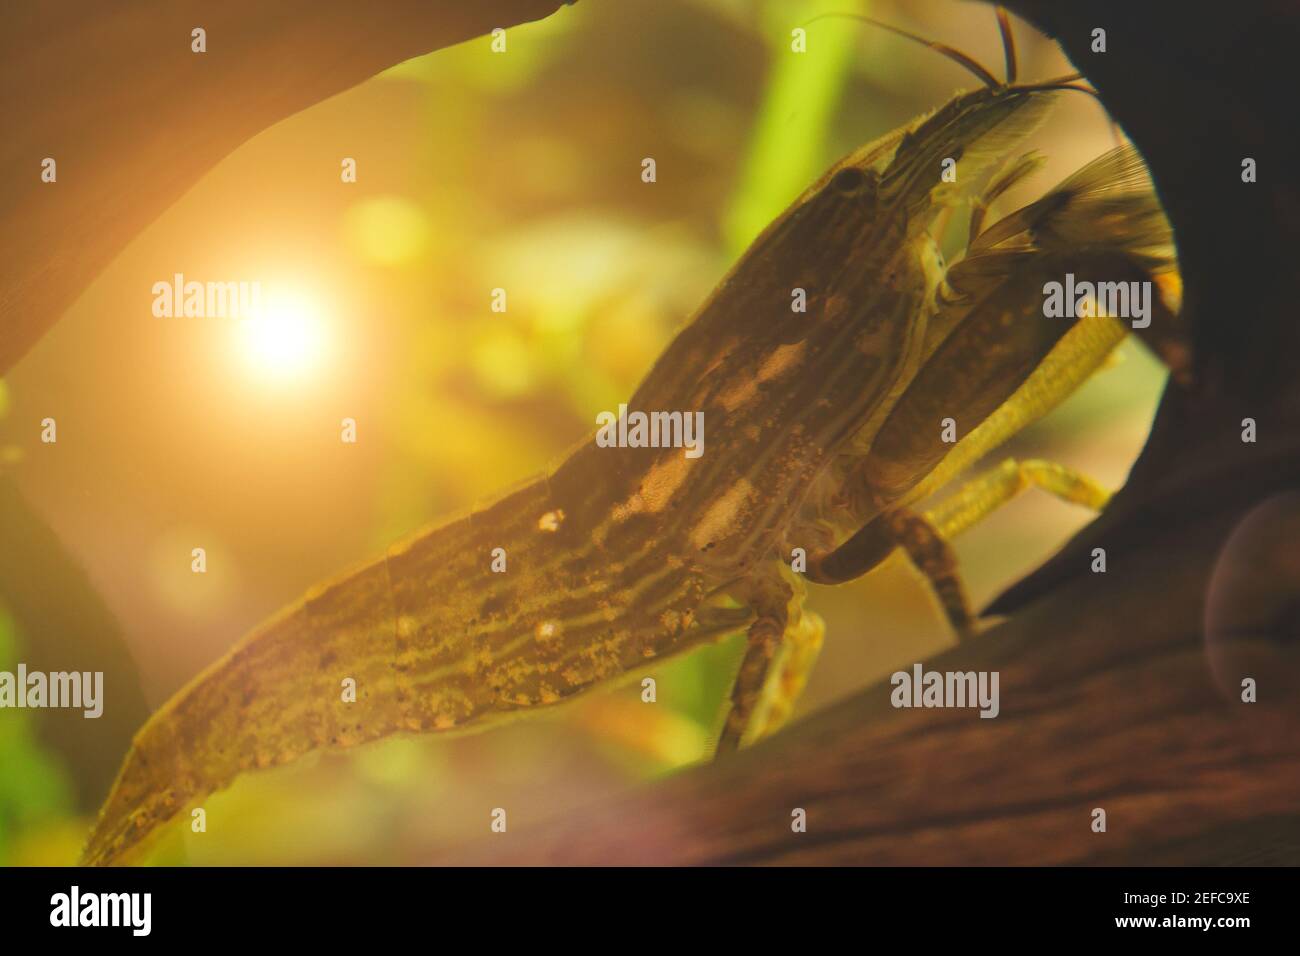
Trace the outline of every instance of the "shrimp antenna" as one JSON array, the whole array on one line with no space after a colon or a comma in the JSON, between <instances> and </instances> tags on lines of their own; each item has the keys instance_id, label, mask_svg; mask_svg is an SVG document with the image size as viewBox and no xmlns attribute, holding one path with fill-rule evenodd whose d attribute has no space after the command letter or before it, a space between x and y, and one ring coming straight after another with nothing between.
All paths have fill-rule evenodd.
<instances>
[{"instance_id":1,"label":"shrimp antenna","mask_svg":"<svg viewBox=\"0 0 1300 956\"><path fill-rule=\"evenodd\" d=\"M948 45L919 36L903 29L861 14L841 12L830 12L814 17L803 25L808 26L820 20L831 18L849 19L872 25L925 46L957 63L979 78L982 83L991 88L999 88L1004 86L990 71L968 55ZM1014 50L1007 55L1014 60Z\"/></svg>"},{"instance_id":2,"label":"shrimp antenna","mask_svg":"<svg viewBox=\"0 0 1300 956\"><path fill-rule=\"evenodd\" d=\"M1015 42L1008 14L1005 8L999 4L995 8L996 15L1003 46L1005 63L1006 82L1008 86L1015 84L1018 74Z\"/></svg>"}]
</instances>

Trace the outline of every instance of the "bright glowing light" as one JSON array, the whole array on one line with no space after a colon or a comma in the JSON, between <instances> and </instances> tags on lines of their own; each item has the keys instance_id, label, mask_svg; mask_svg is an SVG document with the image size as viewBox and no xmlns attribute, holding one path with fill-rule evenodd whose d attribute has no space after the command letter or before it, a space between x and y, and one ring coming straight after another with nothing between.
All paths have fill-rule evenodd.
<instances>
[{"instance_id":1,"label":"bright glowing light","mask_svg":"<svg viewBox=\"0 0 1300 956\"><path fill-rule=\"evenodd\" d=\"M321 310L314 299L299 290L277 290L266 296L254 316L241 324L243 352L250 364L265 377L281 381L300 379L320 363L324 351L325 331Z\"/></svg>"}]
</instances>

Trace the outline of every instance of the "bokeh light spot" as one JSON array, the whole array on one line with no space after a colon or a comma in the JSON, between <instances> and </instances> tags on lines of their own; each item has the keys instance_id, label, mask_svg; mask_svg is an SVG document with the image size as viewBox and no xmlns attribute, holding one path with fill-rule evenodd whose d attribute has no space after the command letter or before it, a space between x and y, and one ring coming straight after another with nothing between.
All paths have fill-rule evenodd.
<instances>
[{"instance_id":1,"label":"bokeh light spot","mask_svg":"<svg viewBox=\"0 0 1300 956\"><path fill-rule=\"evenodd\" d=\"M429 247L430 229L426 215L418 206L406 199L394 196L383 196L360 201L349 208L345 220L345 230L349 242L364 258L373 263L388 266L402 265L418 258Z\"/></svg>"}]
</instances>

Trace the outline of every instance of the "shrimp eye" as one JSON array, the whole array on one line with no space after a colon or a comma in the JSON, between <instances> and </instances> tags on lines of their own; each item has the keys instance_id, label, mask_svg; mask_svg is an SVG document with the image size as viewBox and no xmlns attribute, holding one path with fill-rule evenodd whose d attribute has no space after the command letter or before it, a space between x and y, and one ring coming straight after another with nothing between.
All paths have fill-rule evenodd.
<instances>
[{"instance_id":1,"label":"shrimp eye","mask_svg":"<svg viewBox=\"0 0 1300 956\"><path fill-rule=\"evenodd\" d=\"M850 166L840 170L832 178L829 185L838 192L842 194L852 194L858 192L867 183L867 177L860 168Z\"/></svg>"}]
</instances>

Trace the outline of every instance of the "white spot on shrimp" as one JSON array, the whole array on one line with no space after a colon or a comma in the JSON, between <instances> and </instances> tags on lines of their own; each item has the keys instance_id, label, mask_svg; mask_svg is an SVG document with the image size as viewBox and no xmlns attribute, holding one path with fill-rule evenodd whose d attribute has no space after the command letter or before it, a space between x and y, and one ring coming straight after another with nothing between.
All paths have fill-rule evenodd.
<instances>
[{"instance_id":1,"label":"white spot on shrimp","mask_svg":"<svg viewBox=\"0 0 1300 956\"><path fill-rule=\"evenodd\" d=\"M690 540L693 546L700 550L704 550L721 539L729 528L733 527L746 504L752 500L755 495L755 488L747 479L741 478L712 503L701 520L691 531Z\"/></svg>"},{"instance_id":2,"label":"white spot on shrimp","mask_svg":"<svg viewBox=\"0 0 1300 956\"><path fill-rule=\"evenodd\" d=\"M614 521L624 521L636 514L661 512L667 507L673 496L685 481L692 460L681 456L668 456L659 460L649 469L638 490L625 501L615 506L612 514Z\"/></svg>"},{"instance_id":3,"label":"white spot on shrimp","mask_svg":"<svg viewBox=\"0 0 1300 956\"><path fill-rule=\"evenodd\" d=\"M763 384L791 371L802 359L806 344L803 340L793 343L779 346L766 356L759 366L755 374L718 395L718 401L726 411L732 411L754 400L758 394L758 387Z\"/></svg>"}]
</instances>

